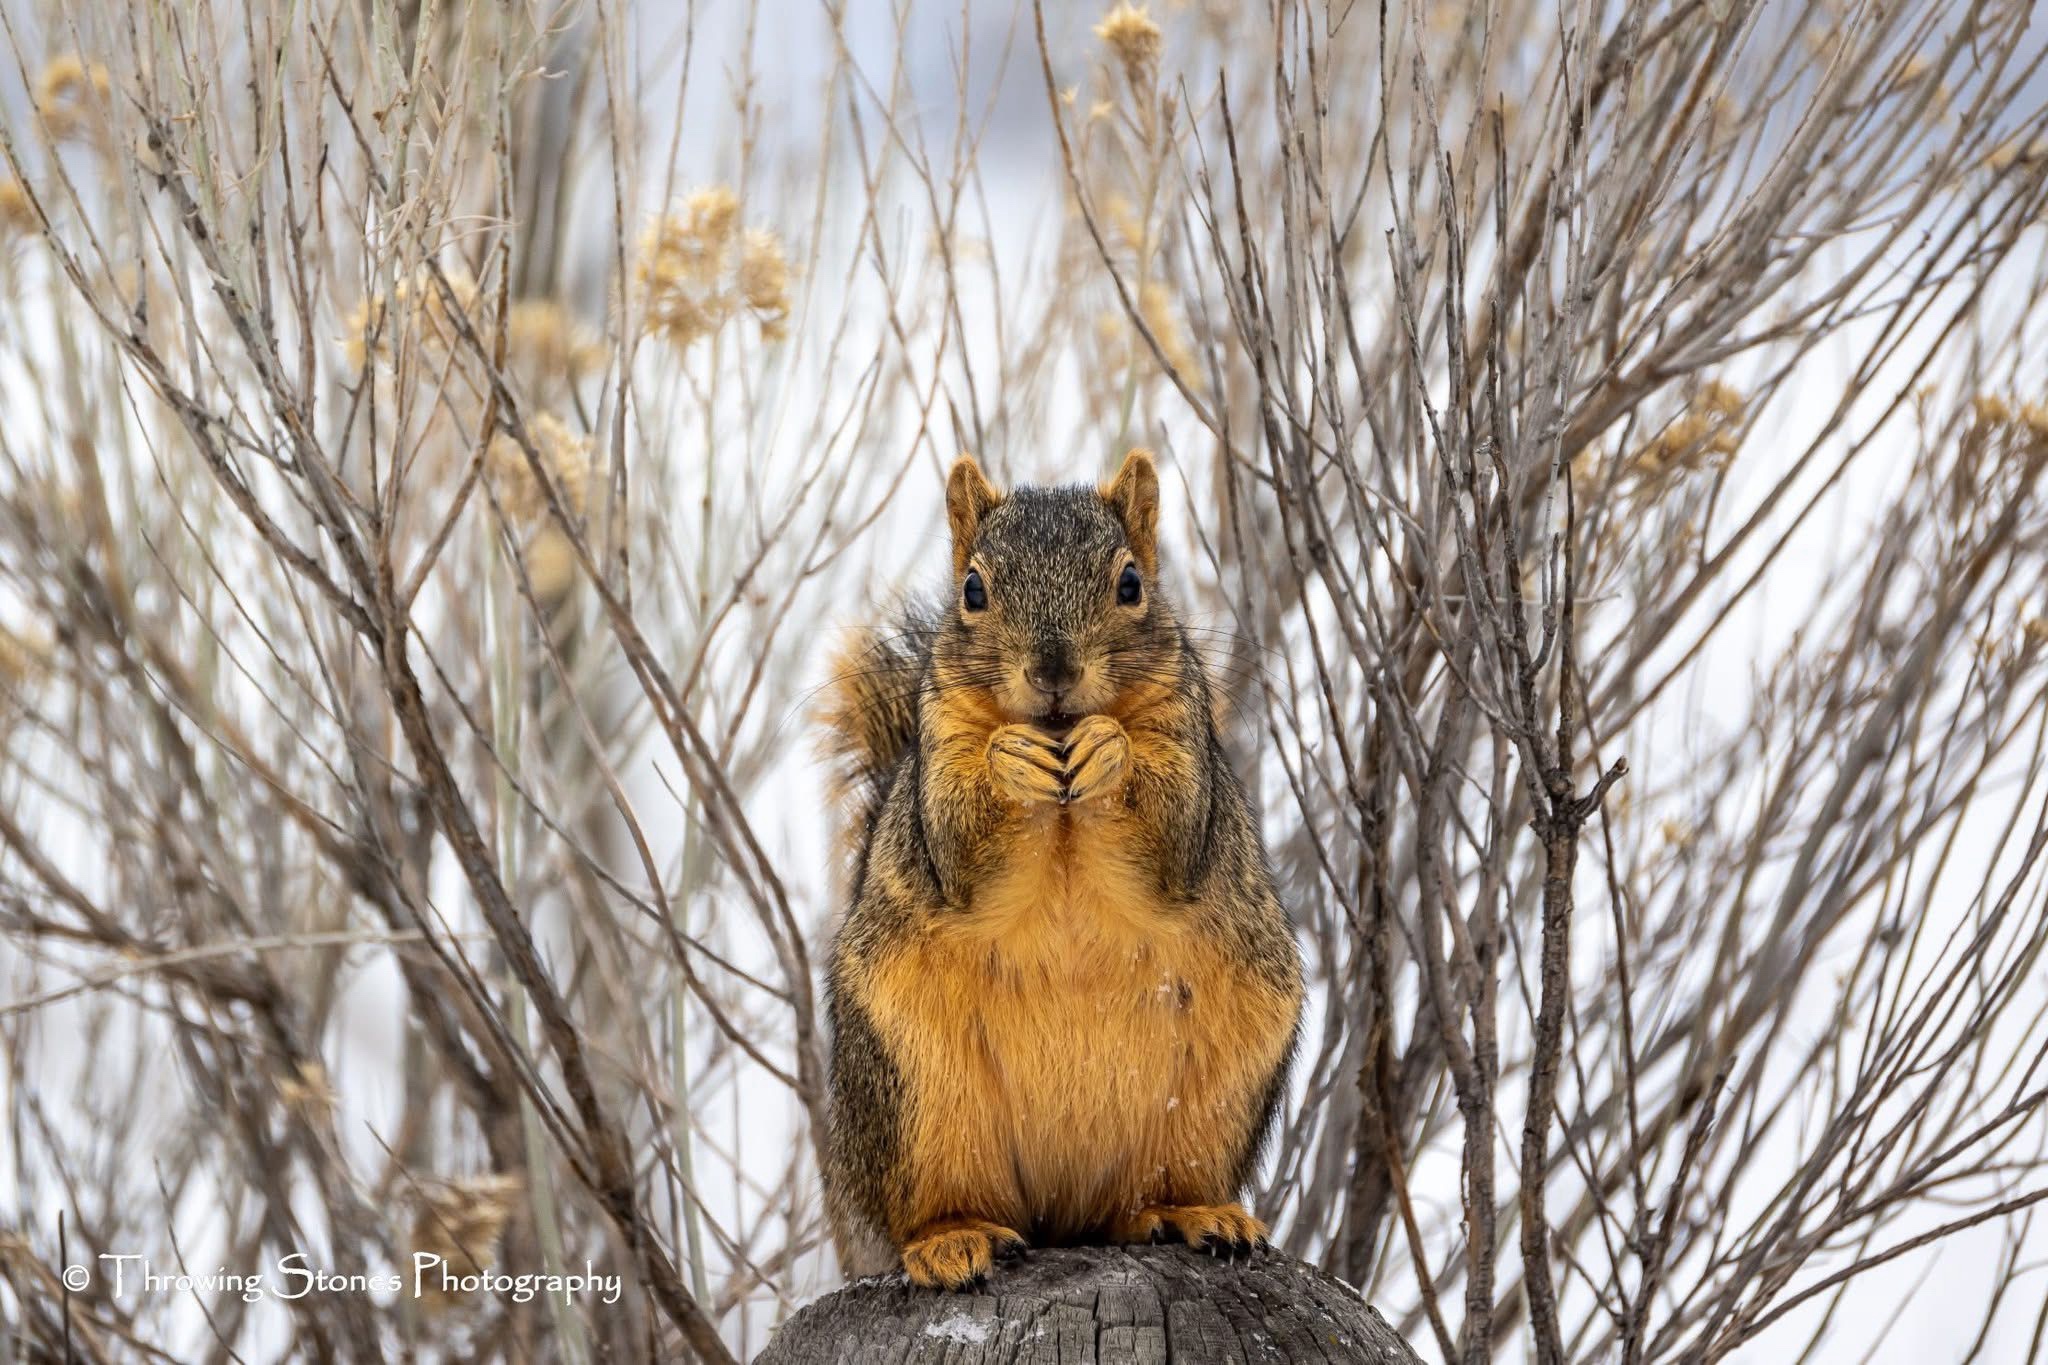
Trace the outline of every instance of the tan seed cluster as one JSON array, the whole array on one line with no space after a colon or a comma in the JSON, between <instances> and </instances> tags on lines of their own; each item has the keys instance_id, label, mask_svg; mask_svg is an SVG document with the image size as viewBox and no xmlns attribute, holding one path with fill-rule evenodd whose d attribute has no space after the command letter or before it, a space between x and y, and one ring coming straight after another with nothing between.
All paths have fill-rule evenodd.
<instances>
[{"instance_id":1,"label":"tan seed cluster","mask_svg":"<svg viewBox=\"0 0 2048 1365\"><path fill-rule=\"evenodd\" d=\"M295 1067L293 1075L282 1078L278 1083L279 1096L289 1107L310 1113L331 1112L336 1102L336 1095L325 1069L318 1061L302 1061Z\"/></svg>"},{"instance_id":2,"label":"tan seed cluster","mask_svg":"<svg viewBox=\"0 0 2048 1365\"><path fill-rule=\"evenodd\" d=\"M49 664L53 651L52 641L39 633L20 633L0 625L0 687L15 687L30 684L40 677Z\"/></svg>"},{"instance_id":3,"label":"tan seed cluster","mask_svg":"<svg viewBox=\"0 0 2048 1365\"><path fill-rule=\"evenodd\" d=\"M1641 481L1658 482L1682 474L1724 465L1738 452L1738 433L1745 407L1744 398L1719 380L1704 384L1683 413L1637 451L1630 463L1631 470Z\"/></svg>"},{"instance_id":4,"label":"tan seed cluster","mask_svg":"<svg viewBox=\"0 0 2048 1365\"><path fill-rule=\"evenodd\" d=\"M1156 69L1162 47L1162 33L1144 5L1134 5L1123 0L1094 27L1094 34L1112 49L1130 81L1135 85L1149 84Z\"/></svg>"},{"instance_id":5,"label":"tan seed cluster","mask_svg":"<svg viewBox=\"0 0 2048 1365\"><path fill-rule=\"evenodd\" d=\"M512 364L523 374L535 380L562 379L572 383L603 366L604 349L561 303L550 299L526 299L513 303L507 316L507 345Z\"/></svg>"},{"instance_id":6,"label":"tan seed cluster","mask_svg":"<svg viewBox=\"0 0 2048 1365\"><path fill-rule=\"evenodd\" d=\"M444 349L452 345L458 334L452 318L455 310L473 319L479 291L473 278L460 268L443 270L455 305L452 309L429 268L422 266L397 284L388 297L373 294L359 301L344 319L343 347L351 368L360 370L372 358L389 363L393 354L394 331L408 320L416 320L424 340Z\"/></svg>"},{"instance_id":7,"label":"tan seed cluster","mask_svg":"<svg viewBox=\"0 0 2048 1365\"><path fill-rule=\"evenodd\" d=\"M84 128L88 110L104 106L112 88L108 69L100 63L87 61L77 54L63 54L49 60L38 75L35 101L53 135L60 138L72 135Z\"/></svg>"},{"instance_id":8,"label":"tan seed cluster","mask_svg":"<svg viewBox=\"0 0 2048 1365\"><path fill-rule=\"evenodd\" d=\"M591 476L593 439L580 434L551 414L542 413L528 423L528 433L541 462L571 513L580 519L584 510L587 484ZM490 444L485 468L508 519L521 526L537 526L549 516L546 497L521 446L507 433L499 433Z\"/></svg>"},{"instance_id":9,"label":"tan seed cluster","mask_svg":"<svg viewBox=\"0 0 2048 1365\"><path fill-rule=\"evenodd\" d=\"M2003 172L2018 166L2028 166L2048 159L2048 139L2015 137L2003 143L1986 156L1985 165L1994 172Z\"/></svg>"},{"instance_id":10,"label":"tan seed cluster","mask_svg":"<svg viewBox=\"0 0 2048 1365\"><path fill-rule=\"evenodd\" d=\"M25 234L34 231L36 224L35 212L25 189L17 180L0 180L0 232Z\"/></svg>"},{"instance_id":11,"label":"tan seed cluster","mask_svg":"<svg viewBox=\"0 0 2048 1365\"><path fill-rule=\"evenodd\" d=\"M523 1184L516 1177L490 1174L420 1190L409 1252L441 1256L447 1273L460 1277L479 1275L495 1263L502 1234ZM439 1274L422 1277L422 1297L430 1307L446 1307L447 1297L440 1288Z\"/></svg>"},{"instance_id":12,"label":"tan seed cluster","mask_svg":"<svg viewBox=\"0 0 2048 1365\"><path fill-rule=\"evenodd\" d=\"M2048 403L2021 401L2016 404L1994 394L1979 394L1972 399L1971 410L1977 439L1998 438L2008 443L2008 447L2036 458L2048 453Z\"/></svg>"},{"instance_id":13,"label":"tan seed cluster","mask_svg":"<svg viewBox=\"0 0 2048 1365\"><path fill-rule=\"evenodd\" d=\"M771 231L740 228L739 202L729 188L718 186L694 192L679 209L659 217L643 235L635 267L635 280L643 299L645 329L681 350L715 333L739 313L751 314L767 341L784 337L789 311L790 266L780 241Z\"/></svg>"}]
</instances>

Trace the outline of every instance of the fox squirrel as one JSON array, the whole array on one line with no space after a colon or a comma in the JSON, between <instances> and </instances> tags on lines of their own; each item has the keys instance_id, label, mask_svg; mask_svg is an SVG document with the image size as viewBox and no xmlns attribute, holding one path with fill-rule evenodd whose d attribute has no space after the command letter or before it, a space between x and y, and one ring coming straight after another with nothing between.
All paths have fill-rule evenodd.
<instances>
[{"instance_id":1,"label":"fox squirrel","mask_svg":"<svg viewBox=\"0 0 2048 1365\"><path fill-rule=\"evenodd\" d=\"M1253 808L1218 744L1208 674L1157 583L1158 480L1150 455L1133 450L1109 487L993 489L971 457L954 464L945 495L952 547L952 603L848 651L825 708L829 740L861 802L852 900L831 952L832 1088L825 1174L828 1208L848 1273L875 1273L901 1263L915 1284L958 1288L978 1280L1006 1247L1097 1240L1244 1247L1264 1240L1267 1228L1238 1202L1284 1091L1303 997L1299 956L1273 885Z\"/></svg>"}]
</instances>

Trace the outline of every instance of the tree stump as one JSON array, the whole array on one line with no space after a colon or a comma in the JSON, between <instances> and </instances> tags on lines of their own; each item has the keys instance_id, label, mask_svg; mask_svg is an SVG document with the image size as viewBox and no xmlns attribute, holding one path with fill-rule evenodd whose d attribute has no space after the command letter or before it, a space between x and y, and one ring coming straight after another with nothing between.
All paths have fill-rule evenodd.
<instances>
[{"instance_id":1,"label":"tree stump","mask_svg":"<svg viewBox=\"0 0 2048 1365\"><path fill-rule=\"evenodd\" d=\"M1229 1260L1174 1246L1042 1248L1001 1263L979 1291L958 1293L912 1288L902 1273L863 1279L806 1307L783 1325L754 1365L904 1365L908 1362L944 1362L948 1365L1293 1365L1420 1365L1418 1356L1354 1290L1306 1264L1271 1250Z\"/></svg>"}]
</instances>

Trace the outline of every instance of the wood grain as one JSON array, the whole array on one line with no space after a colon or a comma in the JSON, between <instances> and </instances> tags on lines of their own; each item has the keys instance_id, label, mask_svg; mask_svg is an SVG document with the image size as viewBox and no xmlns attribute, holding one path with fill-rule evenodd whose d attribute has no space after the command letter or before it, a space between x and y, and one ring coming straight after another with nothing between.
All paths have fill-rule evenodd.
<instances>
[{"instance_id":1,"label":"wood grain","mask_svg":"<svg viewBox=\"0 0 2048 1365\"><path fill-rule=\"evenodd\" d=\"M1400 1365L1421 1365L1404 1341L1349 1287L1306 1264L1270 1250L1231 1262L1176 1246L1037 1249L1002 1263L979 1292L951 1293L912 1288L902 1274L866 1278L803 1309L781 1328L755 1365L905 1365L909 1362L942 1362L946 1365Z\"/></svg>"}]
</instances>

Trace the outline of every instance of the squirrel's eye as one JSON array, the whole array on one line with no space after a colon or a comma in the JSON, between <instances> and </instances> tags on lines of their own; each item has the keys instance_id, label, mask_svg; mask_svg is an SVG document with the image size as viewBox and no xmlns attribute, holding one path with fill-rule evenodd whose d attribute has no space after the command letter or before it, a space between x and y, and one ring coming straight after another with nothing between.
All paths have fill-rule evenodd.
<instances>
[{"instance_id":1,"label":"squirrel's eye","mask_svg":"<svg viewBox=\"0 0 2048 1365\"><path fill-rule=\"evenodd\" d=\"M1124 605L1134 605L1140 602L1142 595L1142 585L1139 573L1135 565L1127 563L1123 568L1117 582L1117 601Z\"/></svg>"},{"instance_id":2,"label":"squirrel's eye","mask_svg":"<svg viewBox=\"0 0 2048 1365\"><path fill-rule=\"evenodd\" d=\"M985 586L978 571L970 570L965 579L962 594L963 604L967 610L979 612L987 607L987 596Z\"/></svg>"}]
</instances>

